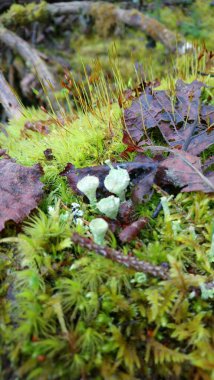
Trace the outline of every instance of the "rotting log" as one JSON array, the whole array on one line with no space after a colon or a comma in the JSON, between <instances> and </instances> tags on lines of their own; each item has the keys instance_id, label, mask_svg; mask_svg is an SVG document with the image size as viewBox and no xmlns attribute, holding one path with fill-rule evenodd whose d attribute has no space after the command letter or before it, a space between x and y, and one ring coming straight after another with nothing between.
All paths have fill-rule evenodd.
<instances>
[{"instance_id":1,"label":"rotting log","mask_svg":"<svg viewBox=\"0 0 214 380\"><path fill-rule=\"evenodd\" d=\"M190 44L187 44L186 40L182 37L169 30L165 26L155 19L150 17L135 9L123 9L111 3L106 2L82 1L74 1L72 2L62 2L50 4L43 2L40 4L35 4L35 9L32 8L32 4L24 6L22 11L23 13L22 22L19 16L19 23L23 24L29 22L37 21L47 17L54 17L62 15L77 14L85 13L95 18L98 13L100 8L105 22L105 14L108 15L109 9L117 22L139 29L155 40L161 42L170 51L174 52L177 50L182 53L185 52L185 48L191 48ZM8 26L15 23L13 22L17 18L12 6L9 11L2 15L0 19L2 23Z\"/></svg>"},{"instance_id":2,"label":"rotting log","mask_svg":"<svg viewBox=\"0 0 214 380\"><path fill-rule=\"evenodd\" d=\"M0 102L2 105L6 113L9 118L19 118L22 114L21 110L21 106L17 98L7 82L2 72L0 70Z\"/></svg>"}]
</instances>

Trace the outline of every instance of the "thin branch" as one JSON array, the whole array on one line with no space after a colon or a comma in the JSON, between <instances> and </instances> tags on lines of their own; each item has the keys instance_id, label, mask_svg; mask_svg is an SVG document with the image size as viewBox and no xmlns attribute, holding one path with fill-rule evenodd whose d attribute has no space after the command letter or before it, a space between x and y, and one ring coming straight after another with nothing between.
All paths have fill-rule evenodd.
<instances>
[{"instance_id":1,"label":"thin branch","mask_svg":"<svg viewBox=\"0 0 214 380\"><path fill-rule=\"evenodd\" d=\"M49 70L47 66L44 62L39 56L39 52L28 43L11 31L4 27L0 25L0 41L12 50L18 53L22 57L26 64L30 66L34 70L35 74L40 80L42 84L45 88L50 99L53 104L55 100L53 97L52 90L58 87L56 82L52 74Z\"/></svg>"},{"instance_id":2,"label":"thin branch","mask_svg":"<svg viewBox=\"0 0 214 380\"><path fill-rule=\"evenodd\" d=\"M102 7L106 6L106 13L110 4L114 16L115 16L117 21L124 24L140 30L144 32L155 40L160 42L170 50L170 51L175 52L177 48L182 53L184 53L187 46L187 42L180 36L176 35L176 34L165 27L165 26L155 19L150 17L135 9L126 10L113 5L112 3L95 2L87 1L76 1L68 3L55 3L47 5L47 10L52 16L71 13L75 14L82 12L89 14L93 17L94 15L93 9L99 10L100 5ZM178 44L178 39L180 40Z\"/></svg>"},{"instance_id":3,"label":"thin branch","mask_svg":"<svg viewBox=\"0 0 214 380\"><path fill-rule=\"evenodd\" d=\"M165 280L168 278L168 271L164 268L160 266L157 266L145 261L139 261L136 257L129 255L125 256L122 252L106 247L95 244L91 239L84 237L75 232L72 236L72 240L75 244L79 244L80 246L96 253L119 263L124 265L129 268L132 268L139 272L147 273L155 277L159 277Z\"/></svg>"}]
</instances>

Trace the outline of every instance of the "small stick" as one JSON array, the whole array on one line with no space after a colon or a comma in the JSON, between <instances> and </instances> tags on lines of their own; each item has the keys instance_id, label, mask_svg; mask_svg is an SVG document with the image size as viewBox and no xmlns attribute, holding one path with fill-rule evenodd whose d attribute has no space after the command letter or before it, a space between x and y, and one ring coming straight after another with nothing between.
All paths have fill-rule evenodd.
<instances>
[{"instance_id":1,"label":"small stick","mask_svg":"<svg viewBox=\"0 0 214 380\"><path fill-rule=\"evenodd\" d=\"M136 258L130 255L125 256L122 252L108 247L101 246L95 243L90 239L82 236L77 233L73 233L72 237L72 241L76 244L78 244L82 247L87 249L112 260L122 264L129 268L132 268L139 272L147 273L155 277L159 277L165 280L168 279L168 271L164 268L160 266L154 265L148 262L144 261L140 261Z\"/></svg>"}]
</instances>

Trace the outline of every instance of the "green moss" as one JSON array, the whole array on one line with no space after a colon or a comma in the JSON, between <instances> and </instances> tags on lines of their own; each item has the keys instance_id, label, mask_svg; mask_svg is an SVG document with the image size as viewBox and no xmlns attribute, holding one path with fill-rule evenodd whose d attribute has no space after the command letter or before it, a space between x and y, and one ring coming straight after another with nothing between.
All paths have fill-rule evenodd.
<instances>
[{"instance_id":1,"label":"green moss","mask_svg":"<svg viewBox=\"0 0 214 380\"><path fill-rule=\"evenodd\" d=\"M42 21L46 21L48 17L48 14L46 8L46 1L42 1L38 4L32 3L27 5L13 4L8 11L1 16L1 20L4 25L7 26L26 25L30 23L34 22L38 20Z\"/></svg>"},{"instance_id":2,"label":"green moss","mask_svg":"<svg viewBox=\"0 0 214 380\"><path fill-rule=\"evenodd\" d=\"M73 244L70 238L73 232L77 231L83 235L90 236L87 225L95 215L94 211L69 189L65 180L58 175L67 163L71 162L79 167L103 163L106 158L121 160L120 154L123 149L121 111L116 100L125 86L120 75L114 65L116 90L107 85L101 69L99 73L100 80L94 79L91 84L87 76L75 101L78 110L74 112L72 103L68 101L66 114L61 108L62 124L60 116L29 108L19 120L11 120L7 128L7 136L1 132L0 139L1 148L6 148L11 156L24 165L31 165L39 161L44 168L45 196L38 210L21 225L18 233L14 228L6 230L0 244L0 274L2 306L0 310L0 364L3 378L14 378L18 380L78 379L86 377L99 380L123 380L143 378L149 380L153 377L161 379L178 378L188 380L197 376L205 379L212 378L212 292L207 291L205 284L213 280L213 196L200 193L180 194L175 198L168 201L168 215L162 211L156 220L150 218L161 197L156 192L148 203L137 207L136 215L149 218L149 227L142 230L139 238L128 244L121 244L117 236L109 232L106 237L107 245L121 250L125 256L130 252L139 259L170 267L170 278L165 281L129 269ZM31 131L23 132L25 121L51 120L48 136ZM71 207L71 202L78 202L83 213L84 225L76 225ZM176 79L176 75L165 80L163 85L171 89L172 95ZM186 56L187 69L184 61L179 67L189 80L189 61ZM55 160L47 161L43 152L48 148L52 149Z\"/></svg>"},{"instance_id":3,"label":"green moss","mask_svg":"<svg viewBox=\"0 0 214 380\"><path fill-rule=\"evenodd\" d=\"M117 20L115 12L115 7L114 5L109 3L105 4L106 3L101 3L98 8L96 4L95 5L91 7L91 13L90 11L91 16L95 19L95 30L99 36L106 38L108 36L113 32L117 24Z\"/></svg>"},{"instance_id":4,"label":"green moss","mask_svg":"<svg viewBox=\"0 0 214 380\"><path fill-rule=\"evenodd\" d=\"M48 119L47 115L32 109L27 110L25 115L18 120L11 120L7 129L8 137L1 133L0 142L2 146L7 149L8 154L15 158L20 163L27 166L39 162L43 165L45 170L47 165L55 166L56 170L62 170L67 163L71 162L78 167L102 163L113 155L118 154L125 148L122 142L122 133L121 116L119 106L114 104L96 112L84 114L79 112L75 121L66 123L64 126L55 126L54 119L52 127L50 124L51 133L44 136L36 132L28 132L28 137L22 136L21 132L24 128L24 124L29 121L36 121L41 117L42 120ZM48 148L52 149L55 158L54 163L48 164L45 157L44 152ZM115 134L113 140L111 133Z\"/></svg>"},{"instance_id":5,"label":"green moss","mask_svg":"<svg viewBox=\"0 0 214 380\"><path fill-rule=\"evenodd\" d=\"M208 300L202 298L191 290L207 281L211 280L213 274L208 259L211 240L210 216L213 215L212 200L201 194L189 195L182 194L170 202L170 220L165 223L161 214L154 228L142 233L143 249L133 249L135 256L157 263L164 259L171 267L171 279L164 282L136 273L95 254L77 250L71 244L69 237L73 228L71 222L63 218L64 210L58 206L53 214L49 216L41 212L28 223L18 238L22 270L17 272L14 266L10 277L15 275L15 282L13 291L16 302L10 303L9 315L16 320L16 329L10 334L8 317L3 316L2 323L8 325L7 334L2 331L5 343L10 344L10 357L19 378L38 379L39 374L43 374L43 378L57 378L66 379L72 374L72 379L78 379L84 372L96 379L123 378L137 378L140 374L149 379L150 371L164 378L176 370L186 379L192 378L193 371L210 375L205 363L211 363L211 306ZM172 222L179 219L181 228L177 234L173 233ZM187 275L183 270L184 266L191 266L194 275ZM201 347L206 354L206 360L201 357ZM18 365L21 356L23 365ZM124 255L128 247L123 246ZM142 356L146 362L142 362Z\"/></svg>"}]
</instances>

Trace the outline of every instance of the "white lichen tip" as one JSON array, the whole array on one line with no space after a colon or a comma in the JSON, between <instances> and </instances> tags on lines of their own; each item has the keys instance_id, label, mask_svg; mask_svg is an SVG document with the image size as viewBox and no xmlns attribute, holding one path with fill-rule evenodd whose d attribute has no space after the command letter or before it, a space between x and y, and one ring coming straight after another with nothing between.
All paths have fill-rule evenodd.
<instances>
[{"instance_id":1,"label":"white lichen tip","mask_svg":"<svg viewBox=\"0 0 214 380\"><path fill-rule=\"evenodd\" d=\"M108 159L106 162L110 168L110 172L109 173L106 177L104 181L104 184L107 190L112 193L117 195L120 199L122 201L126 200L125 199L125 192L130 182L130 178L127 170L125 169L118 168L114 169Z\"/></svg>"},{"instance_id":2,"label":"white lichen tip","mask_svg":"<svg viewBox=\"0 0 214 380\"><path fill-rule=\"evenodd\" d=\"M104 244L104 238L106 233L108 229L108 224L104 219L100 218L96 218L91 221L89 225L89 228L93 236L95 243L102 245Z\"/></svg>"},{"instance_id":3,"label":"white lichen tip","mask_svg":"<svg viewBox=\"0 0 214 380\"><path fill-rule=\"evenodd\" d=\"M100 209L98 210L108 217L112 219L115 219L117 216L120 204L120 199L112 195L106 198L101 199L97 204L97 208Z\"/></svg>"},{"instance_id":4,"label":"white lichen tip","mask_svg":"<svg viewBox=\"0 0 214 380\"><path fill-rule=\"evenodd\" d=\"M77 188L88 198L92 206L96 204L96 191L99 185L99 180L96 176L92 176L88 175L84 177L77 183Z\"/></svg>"}]
</instances>

